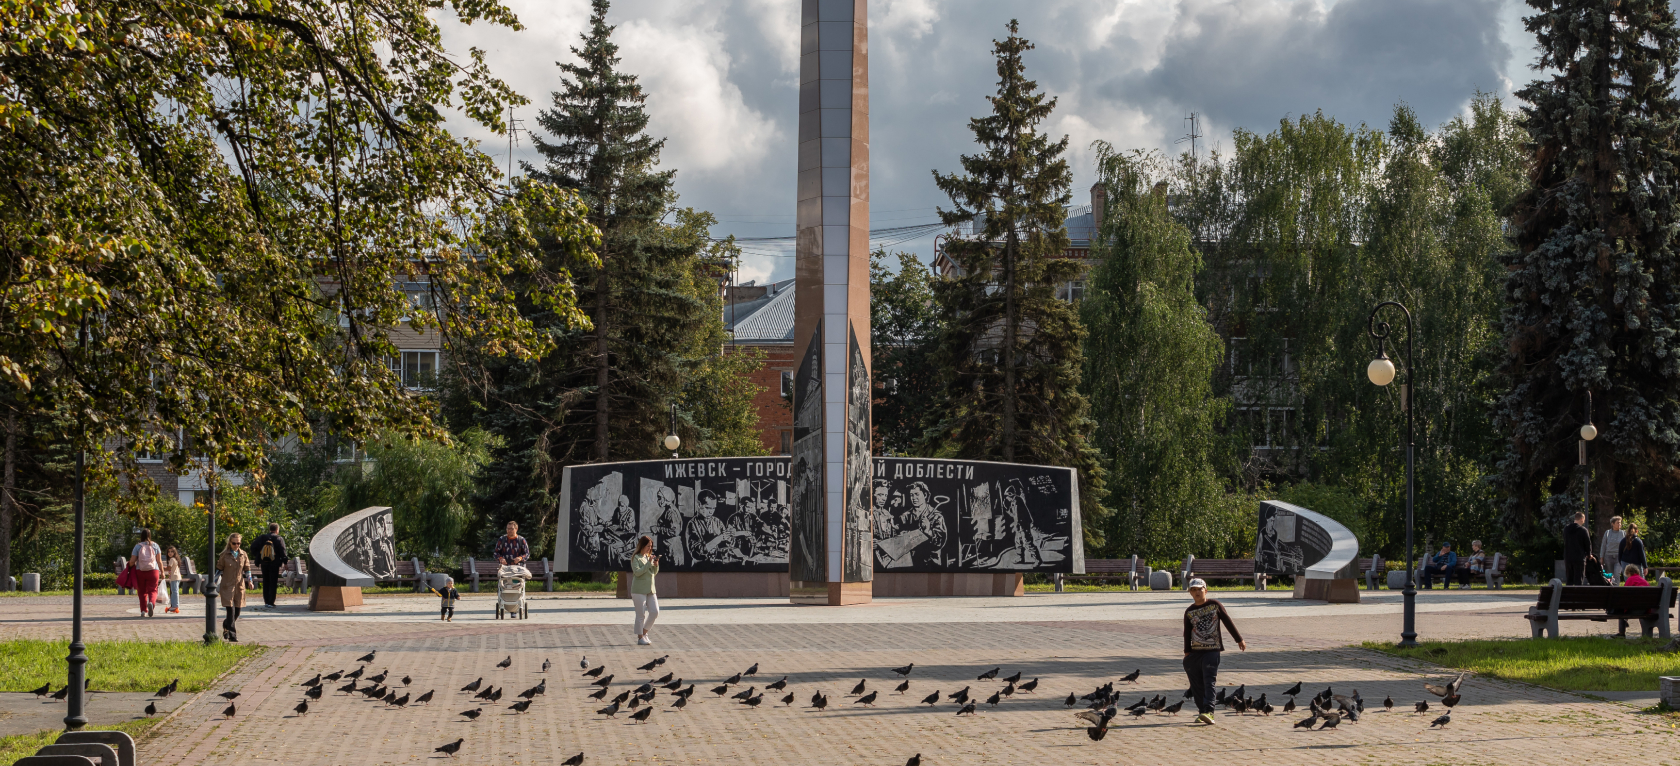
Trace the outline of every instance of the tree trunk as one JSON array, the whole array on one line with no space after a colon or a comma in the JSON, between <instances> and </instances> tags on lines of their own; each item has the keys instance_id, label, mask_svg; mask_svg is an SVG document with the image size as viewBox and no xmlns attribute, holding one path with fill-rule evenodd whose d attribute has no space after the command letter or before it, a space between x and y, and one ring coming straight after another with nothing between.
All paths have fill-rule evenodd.
<instances>
[{"instance_id":1,"label":"tree trunk","mask_svg":"<svg viewBox=\"0 0 1680 766\"><path fill-rule=\"evenodd\" d=\"M15 412L8 412L6 419L4 447L3 487L0 487L0 590L10 590L10 574L12 531L15 514L15 465L17 425Z\"/></svg>"},{"instance_id":2,"label":"tree trunk","mask_svg":"<svg viewBox=\"0 0 1680 766\"><path fill-rule=\"evenodd\" d=\"M610 457L609 426L610 404L609 400L610 364L607 312L609 304L608 297L608 279L604 258L596 282L596 310L594 319L596 339L597 366L596 383L597 388L595 417L596 427L594 452L597 460L606 461Z\"/></svg>"},{"instance_id":3,"label":"tree trunk","mask_svg":"<svg viewBox=\"0 0 1680 766\"><path fill-rule=\"evenodd\" d=\"M1018 240L1015 232L1011 230L1006 241L1004 253L1004 274L1005 318L1001 360L1004 370L1004 378L1001 423L1002 460L1013 463L1014 457L1017 406L1016 397L1017 390L1015 362L1015 349L1017 334L1016 319L1014 258Z\"/></svg>"},{"instance_id":4,"label":"tree trunk","mask_svg":"<svg viewBox=\"0 0 1680 766\"><path fill-rule=\"evenodd\" d=\"M1616 462L1607 444L1599 448L1598 454L1594 454L1593 446L1589 443L1589 457L1587 470L1591 471L1588 488L1590 500L1588 513L1591 518L1592 530L1601 541L1604 532L1610 529L1610 518L1615 515L1616 471Z\"/></svg>"}]
</instances>

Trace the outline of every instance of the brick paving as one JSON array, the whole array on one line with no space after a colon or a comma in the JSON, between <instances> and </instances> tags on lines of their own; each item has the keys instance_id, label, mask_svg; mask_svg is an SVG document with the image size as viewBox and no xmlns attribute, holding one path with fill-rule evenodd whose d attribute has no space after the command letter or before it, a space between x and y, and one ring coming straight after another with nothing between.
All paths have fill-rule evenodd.
<instances>
[{"instance_id":1,"label":"brick paving","mask_svg":"<svg viewBox=\"0 0 1680 766\"><path fill-rule=\"evenodd\" d=\"M1189 714L1118 721L1105 742L1091 743L1061 700L1140 668L1144 674L1125 702L1162 692L1175 701L1184 691L1177 622L1152 616L1171 604L1136 594L1080 594L1082 599L992 600L997 619L955 622L939 602L922 599L915 609L890 612L923 618L883 624L875 616L893 606L785 610L728 603L695 605L655 631L657 646L634 647L621 602L596 600L563 625L565 600L538 601L550 622L471 619L450 623L288 615L248 620L241 636L275 647L193 701L142 744L147 760L173 764L278 763L293 766L450 762L431 749L464 736L459 763L549 764L583 751L589 764L900 764L919 751L925 764L1159 764L1197 757L1246 762L1286 758L1336 764L1447 763L1669 762L1680 740L1666 721L1626 705L1473 677L1447 730L1426 730L1429 718L1409 711L1437 670L1348 646L1362 639L1392 640L1400 620L1377 605L1310 616L1266 617L1268 603L1225 594L1252 650L1226 652L1220 681L1272 694L1300 680L1310 694L1328 685L1343 694L1357 688L1369 706L1392 694L1400 712L1372 712L1337 731L1296 731L1290 725L1305 715L1239 716L1221 711L1216 727L1194 727ZM662 689L649 723L599 717L576 665L583 655L615 674L612 695L650 678L633 666L668 654L667 670L699 686L688 709L673 712ZM293 716L299 682L319 672L355 667L354 659L374 647L380 652L371 669L413 676L412 693L439 690L433 706L392 709L357 697L329 693L306 717ZM1526 636L1520 614L1533 595L1483 595L1450 611L1419 614L1423 637ZM916 702L935 688L946 694L967 685L982 699L1002 685L973 679L993 666L1041 679L1038 691L958 719L950 701L929 709ZM113 598L88 607L90 638L197 636L202 620L146 620L126 615L127 601ZM756 662L762 669L744 684L761 686L786 674L797 702L785 709L772 693L757 710L711 695L709 687ZM2 599L0 630L46 636L67 628L60 617ZM543 658L554 660L547 691L523 716L506 709L519 691L538 682ZM473 704L456 689L481 676L507 690L500 704ZM860 678L883 693L876 707L861 707L845 694ZM219 718L224 702L212 693L229 688L244 692L236 719ZM1141 619L1086 619L1115 603L1136 606ZM909 694L891 693L898 680L887 669L915 661ZM832 697L828 711L811 710L809 696L819 689ZM705 612L748 616L737 622L706 621ZM471 723L455 714L482 705L485 715ZM1571 625L1577 635L1604 631L1604 625ZM497 671L494 663L512 655L514 667ZM1011 613L1030 613L1032 620L1009 621Z\"/></svg>"}]
</instances>

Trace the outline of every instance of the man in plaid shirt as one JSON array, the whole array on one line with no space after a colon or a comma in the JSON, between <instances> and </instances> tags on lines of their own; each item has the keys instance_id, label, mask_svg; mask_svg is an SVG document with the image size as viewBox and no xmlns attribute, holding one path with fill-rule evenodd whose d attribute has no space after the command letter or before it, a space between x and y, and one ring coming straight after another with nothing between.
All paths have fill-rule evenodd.
<instances>
[{"instance_id":1,"label":"man in plaid shirt","mask_svg":"<svg viewBox=\"0 0 1680 766\"><path fill-rule=\"evenodd\" d=\"M504 566L522 565L530 556L530 549L526 540L518 535L518 524L514 521L508 521L506 528L506 536L497 538L494 548L494 555L497 561Z\"/></svg>"}]
</instances>

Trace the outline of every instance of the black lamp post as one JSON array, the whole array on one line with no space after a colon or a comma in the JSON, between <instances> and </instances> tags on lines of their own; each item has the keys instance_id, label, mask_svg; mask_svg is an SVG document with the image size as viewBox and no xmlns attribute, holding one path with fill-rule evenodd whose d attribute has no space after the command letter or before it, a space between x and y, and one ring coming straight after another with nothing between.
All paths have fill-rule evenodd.
<instances>
[{"instance_id":1,"label":"black lamp post","mask_svg":"<svg viewBox=\"0 0 1680 766\"><path fill-rule=\"evenodd\" d=\"M205 597L205 629L203 640L206 645L215 644L219 638L216 631L215 616L217 593L215 582L217 570L216 526L216 498L217 476L211 476L208 482L209 494L207 509L207 547L208 559L207 570L200 579L202 592Z\"/></svg>"},{"instance_id":2,"label":"black lamp post","mask_svg":"<svg viewBox=\"0 0 1680 766\"><path fill-rule=\"evenodd\" d=\"M1580 427L1579 456L1579 464L1583 467L1584 510L1589 521L1593 518L1590 496L1590 467L1587 460L1587 442L1594 440L1598 434L1598 430L1593 423L1592 400L1592 395L1590 389L1586 394L1586 417L1585 424Z\"/></svg>"},{"instance_id":3,"label":"black lamp post","mask_svg":"<svg viewBox=\"0 0 1680 766\"><path fill-rule=\"evenodd\" d=\"M676 450L680 447L681 441L675 430L676 412L676 407L673 402L670 406L670 422L668 434L663 441L663 444L666 449L672 450L672 458L676 460L679 456Z\"/></svg>"},{"instance_id":4,"label":"black lamp post","mask_svg":"<svg viewBox=\"0 0 1680 766\"><path fill-rule=\"evenodd\" d=\"M1390 334L1390 325L1386 322L1378 322L1378 314L1386 307L1395 307L1405 315L1407 326L1406 349L1406 381L1402 386L1402 408L1406 415L1406 540L1407 556L1406 583L1403 593L1403 628L1399 647L1417 647L1415 624L1414 537L1414 445L1413 412L1415 408L1414 393L1413 337L1414 333L1411 314L1407 308L1398 302L1388 301L1376 305L1368 321L1368 334L1377 341L1378 357L1368 365L1367 376L1377 386L1388 386L1396 376L1396 368L1385 352L1384 345Z\"/></svg>"},{"instance_id":5,"label":"black lamp post","mask_svg":"<svg viewBox=\"0 0 1680 766\"><path fill-rule=\"evenodd\" d=\"M86 429L84 424L78 430L76 465L74 482L73 599L72 639L69 647L67 681L69 688L67 714L63 720L67 731L78 731L86 726L87 719L84 713L87 658L83 641L83 612L85 549L85 441ZM83 316L78 332L78 347L85 350L88 340L88 319Z\"/></svg>"}]
</instances>

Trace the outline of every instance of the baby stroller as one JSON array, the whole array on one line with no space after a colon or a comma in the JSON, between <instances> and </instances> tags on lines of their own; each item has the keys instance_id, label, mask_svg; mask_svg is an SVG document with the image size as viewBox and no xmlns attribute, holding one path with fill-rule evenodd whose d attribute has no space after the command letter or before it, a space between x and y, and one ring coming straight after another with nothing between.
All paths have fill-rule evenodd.
<instances>
[{"instance_id":1,"label":"baby stroller","mask_svg":"<svg viewBox=\"0 0 1680 766\"><path fill-rule=\"evenodd\" d=\"M498 590L496 606L496 619L502 619L506 616L521 619L528 619L528 608L525 591L525 581L533 575L526 567L515 565L499 567L498 575Z\"/></svg>"}]
</instances>

